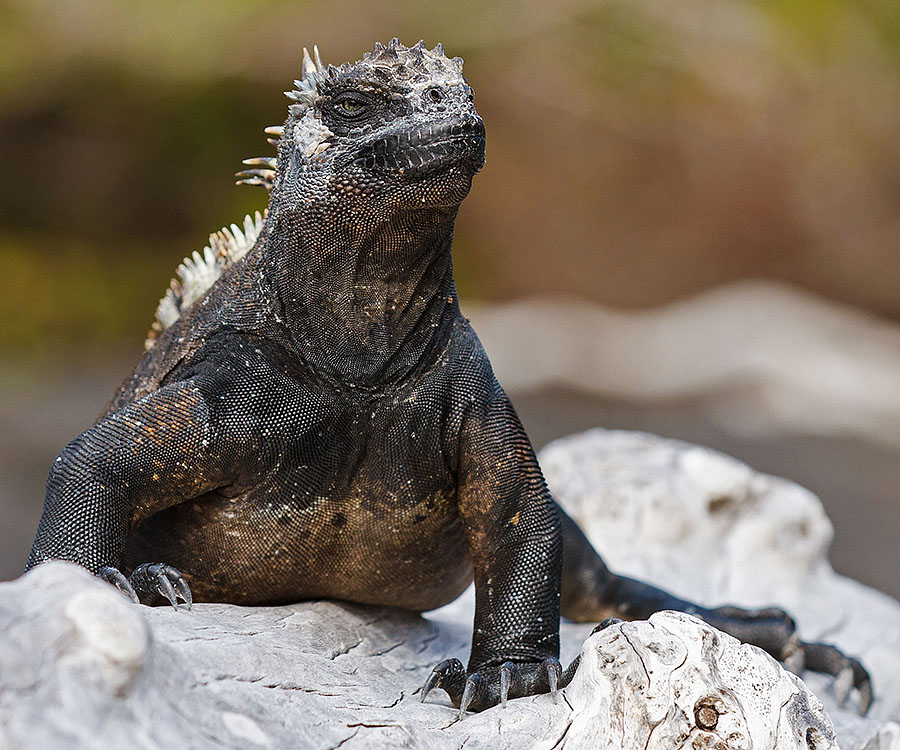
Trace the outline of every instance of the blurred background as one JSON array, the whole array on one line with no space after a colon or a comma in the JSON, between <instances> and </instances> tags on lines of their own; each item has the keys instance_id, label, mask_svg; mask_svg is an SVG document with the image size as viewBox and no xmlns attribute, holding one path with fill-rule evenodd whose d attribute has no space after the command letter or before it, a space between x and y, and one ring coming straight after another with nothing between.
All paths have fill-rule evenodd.
<instances>
[{"instance_id":1,"label":"blurred background","mask_svg":"<svg viewBox=\"0 0 900 750\"><path fill-rule=\"evenodd\" d=\"M46 472L62 446L91 423L138 359L156 305L182 257L205 244L208 233L265 205L264 190L234 187L232 175L244 157L271 154L262 129L283 122L287 102L281 94L299 74L302 47L317 43L326 61L356 60L378 40L442 42L450 55L461 55L488 133L487 162L459 216L454 251L460 295L537 447L558 436L597 425L644 430L714 446L762 470L795 479L821 496L837 530L831 557L836 569L899 597L900 367L900 6L895 0L682 0L466 2L272 2L250 1L0 0L0 379L0 580L20 573L41 511Z\"/></svg>"}]
</instances>

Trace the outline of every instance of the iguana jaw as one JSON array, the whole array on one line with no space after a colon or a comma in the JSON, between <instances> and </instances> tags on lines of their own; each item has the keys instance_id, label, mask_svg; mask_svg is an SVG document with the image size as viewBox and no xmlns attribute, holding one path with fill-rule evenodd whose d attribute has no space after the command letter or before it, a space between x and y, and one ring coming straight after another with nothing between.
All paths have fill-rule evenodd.
<instances>
[{"instance_id":1,"label":"iguana jaw","mask_svg":"<svg viewBox=\"0 0 900 750\"><path fill-rule=\"evenodd\" d=\"M392 176L403 182L426 178L436 172L456 166L462 174L473 175L483 167L485 138L483 122L476 116L465 116L434 123L425 124L412 130L407 127L396 128L365 143L355 153L346 157L345 164L366 172L387 178Z\"/></svg>"}]
</instances>

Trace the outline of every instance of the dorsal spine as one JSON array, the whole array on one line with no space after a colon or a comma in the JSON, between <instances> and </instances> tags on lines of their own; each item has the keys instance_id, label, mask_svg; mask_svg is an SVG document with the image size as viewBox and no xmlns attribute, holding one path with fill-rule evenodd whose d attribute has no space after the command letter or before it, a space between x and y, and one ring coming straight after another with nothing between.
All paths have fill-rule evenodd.
<instances>
[{"instance_id":1,"label":"dorsal spine","mask_svg":"<svg viewBox=\"0 0 900 750\"><path fill-rule=\"evenodd\" d=\"M145 342L145 349L151 349L162 332L180 318L183 312L205 295L219 277L230 267L241 260L256 242L262 230L267 213L256 211L253 216L245 216L242 228L234 223L209 236L209 244L200 251L195 251L180 264L177 270L178 278L173 279L168 290L158 305L155 320Z\"/></svg>"}]
</instances>

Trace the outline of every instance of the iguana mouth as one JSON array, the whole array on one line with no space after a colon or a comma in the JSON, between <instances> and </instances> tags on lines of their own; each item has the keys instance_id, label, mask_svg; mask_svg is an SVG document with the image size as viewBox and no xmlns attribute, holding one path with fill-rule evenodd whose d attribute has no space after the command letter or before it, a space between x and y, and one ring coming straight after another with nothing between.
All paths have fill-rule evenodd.
<instances>
[{"instance_id":1,"label":"iguana mouth","mask_svg":"<svg viewBox=\"0 0 900 750\"><path fill-rule=\"evenodd\" d=\"M454 165L465 167L472 175L480 170L484 162L485 131L481 119L477 117L467 117L383 136L362 146L354 156L353 163L371 172L419 178Z\"/></svg>"}]
</instances>

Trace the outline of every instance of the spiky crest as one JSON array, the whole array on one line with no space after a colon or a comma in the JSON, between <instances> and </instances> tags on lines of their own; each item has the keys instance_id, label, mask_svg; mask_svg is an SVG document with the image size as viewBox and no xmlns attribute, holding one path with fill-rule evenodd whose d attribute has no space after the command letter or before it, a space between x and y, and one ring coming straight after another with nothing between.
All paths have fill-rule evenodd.
<instances>
[{"instance_id":1,"label":"spiky crest","mask_svg":"<svg viewBox=\"0 0 900 750\"><path fill-rule=\"evenodd\" d=\"M146 350L152 348L160 334L177 320L183 312L204 295L226 269L238 262L254 245L262 229L266 213L257 212L252 216L245 216L242 228L234 223L209 236L209 244L200 251L195 251L181 263L176 271L181 280L173 279L170 283L170 287L158 305L155 320L145 342Z\"/></svg>"},{"instance_id":2,"label":"spiky crest","mask_svg":"<svg viewBox=\"0 0 900 750\"><path fill-rule=\"evenodd\" d=\"M441 44L437 43L432 50L428 49L422 39L410 48L405 46L395 37L387 46L377 42L356 66L361 64L389 70L392 77L417 81L428 80L438 82L444 79L461 75L463 60L458 57L447 59ZM337 66L323 64L317 46L314 46L314 60L309 54L308 50L304 48L301 79L294 81L295 88L284 93L293 103L290 107L291 114L300 115L315 102L323 84L336 82L340 77L353 69L355 65L347 62Z\"/></svg>"},{"instance_id":3,"label":"spiky crest","mask_svg":"<svg viewBox=\"0 0 900 750\"><path fill-rule=\"evenodd\" d=\"M395 38L386 46L377 42L371 51L363 56L362 62L379 67L386 67L392 69L392 74L397 77L409 79L413 81L420 80L439 81L450 76L461 75L464 60L459 57L449 59L445 56L443 47L439 42L430 51L422 39L411 47L406 47Z\"/></svg>"}]
</instances>

